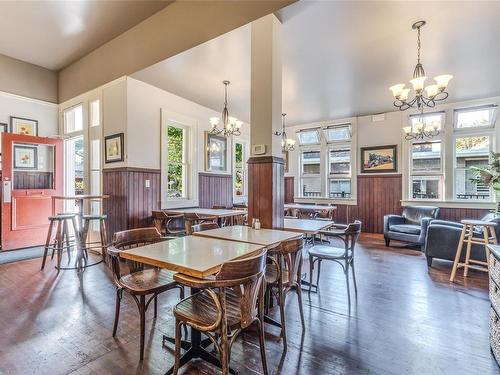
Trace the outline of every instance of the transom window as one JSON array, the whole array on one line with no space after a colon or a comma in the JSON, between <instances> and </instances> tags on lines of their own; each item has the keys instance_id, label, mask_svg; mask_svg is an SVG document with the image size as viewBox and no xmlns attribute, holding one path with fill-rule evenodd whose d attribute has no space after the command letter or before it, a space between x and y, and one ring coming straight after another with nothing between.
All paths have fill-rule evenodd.
<instances>
[{"instance_id":1,"label":"transom window","mask_svg":"<svg viewBox=\"0 0 500 375\"><path fill-rule=\"evenodd\" d=\"M466 129L482 127L493 127L496 119L496 105L487 105L489 106L484 106L469 108L455 109L455 123L454 125L455 129Z\"/></svg>"},{"instance_id":2,"label":"transom window","mask_svg":"<svg viewBox=\"0 0 500 375\"><path fill-rule=\"evenodd\" d=\"M299 143L299 145L312 145L319 144L320 142L320 135L319 130L317 127L316 129L312 129L302 130L298 132L297 131L297 136Z\"/></svg>"},{"instance_id":3,"label":"transom window","mask_svg":"<svg viewBox=\"0 0 500 375\"><path fill-rule=\"evenodd\" d=\"M351 124L340 124L338 125L331 125L323 129L326 140L328 143L340 141L346 141L351 139Z\"/></svg>"},{"instance_id":4,"label":"transom window","mask_svg":"<svg viewBox=\"0 0 500 375\"><path fill-rule=\"evenodd\" d=\"M64 133L70 133L84 130L83 129L83 104L80 104L64 110Z\"/></svg>"}]
</instances>

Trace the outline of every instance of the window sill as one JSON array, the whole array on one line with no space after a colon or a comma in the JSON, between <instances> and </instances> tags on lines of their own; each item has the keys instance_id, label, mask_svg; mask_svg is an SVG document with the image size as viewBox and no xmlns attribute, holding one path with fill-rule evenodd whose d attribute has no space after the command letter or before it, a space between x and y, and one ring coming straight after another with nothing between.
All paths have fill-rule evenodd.
<instances>
[{"instance_id":1,"label":"window sill","mask_svg":"<svg viewBox=\"0 0 500 375\"><path fill-rule=\"evenodd\" d=\"M312 197L314 198L295 197L294 200L295 203L306 203L313 204L311 203L323 204L327 204L348 205L357 205L357 200L356 198L334 199L328 198Z\"/></svg>"},{"instance_id":2,"label":"window sill","mask_svg":"<svg viewBox=\"0 0 500 375\"><path fill-rule=\"evenodd\" d=\"M494 209L497 203L490 201L486 202L470 201L465 202L463 201L453 201L431 200L423 200L402 200L401 203L402 206L422 205L434 205L441 208L457 208L480 209Z\"/></svg>"}]
</instances>

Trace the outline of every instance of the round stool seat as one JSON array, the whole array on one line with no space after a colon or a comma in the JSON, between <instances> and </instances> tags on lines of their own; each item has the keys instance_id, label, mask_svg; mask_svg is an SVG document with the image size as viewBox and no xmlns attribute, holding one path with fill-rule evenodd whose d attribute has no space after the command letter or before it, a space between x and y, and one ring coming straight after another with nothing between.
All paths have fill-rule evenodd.
<instances>
[{"instance_id":1,"label":"round stool seat","mask_svg":"<svg viewBox=\"0 0 500 375\"><path fill-rule=\"evenodd\" d=\"M462 225L463 224L466 224L478 226L488 226L493 227L497 226L497 223L495 222L489 221L475 220L463 219L465 220L461 220Z\"/></svg>"},{"instance_id":2,"label":"round stool seat","mask_svg":"<svg viewBox=\"0 0 500 375\"><path fill-rule=\"evenodd\" d=\"M61 213L63 214L58 214L53 216L49 216L48 219L52 221L57 220L62 220L74 218L76 215L77 214L67 213Z\"/></svg>"},{"instance_id":3,"label":"round stool seat","mask_svg":"<svg viewBox=\"0 0 500 375\"><path fill-rule=\"evenodd\" d=\"M104 215L84 215L81 217L85 220L105 220L107 219L107 215L103 214Z\"/></svg>"}]
</instances>

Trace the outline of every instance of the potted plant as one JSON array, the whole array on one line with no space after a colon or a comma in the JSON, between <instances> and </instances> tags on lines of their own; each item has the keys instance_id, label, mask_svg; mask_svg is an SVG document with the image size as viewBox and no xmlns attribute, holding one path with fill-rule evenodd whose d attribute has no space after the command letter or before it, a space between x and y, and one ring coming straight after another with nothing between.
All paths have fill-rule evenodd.
<instances>
[{"instance_id":1,"label":"potted plant","mask_svg":"<svg viewBox=\"0 0 500 375\"><path fill-rule=\"evenodd\" d=\"M470 167L471 171L474 173L474 177L471 180L476 183L481 183L492 188L496 196L497 200L497 204L495 212L496 215L500 215L500 153L493 153L492 151L490 162L487 167L483 168L477 167Z\"/></svg>"}]
</instances>

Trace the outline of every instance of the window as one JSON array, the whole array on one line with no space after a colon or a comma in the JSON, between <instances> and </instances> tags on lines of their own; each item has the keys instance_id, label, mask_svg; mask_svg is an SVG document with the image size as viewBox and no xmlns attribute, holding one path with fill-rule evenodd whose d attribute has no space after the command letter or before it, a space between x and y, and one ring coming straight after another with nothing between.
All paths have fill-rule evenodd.
<instances>
[{"instance_id":1,"label":"window","mask_svg":"<svg viewBox=\"0 0 500 375\"><path fill-rule=\"evenodd\" d=\"M483 106L471 108L455 109L455 129L466 129L482 127L493 127L495 123L496 115L496 105L490 105L486 106Z\"/></svg>"},{"instance_id":2,"label":"window","mask_svg":"<svg viewBox=\"0 0 500 375\"><path fill-rule=\"evenodd\" d=\"M243 143L235 142L234 153L234 192L236 196L242 196L246 195L245 177L245 161L244 163L245 155L245 148Z\"/></svg>"},{"instance_id":3,"label":"window","mask_svg":"<svg viewBox=\"0 0 500 375\"><path fill-rule=\"evenodd\" d=\"M441 141L434 141L432 142L420 142L411 144L411 195L413 199L441 199L442 183L443 178L442 171L442 152Z\"/></svg>"},{"instance_id":4,"label":"window","mask_svg":"<svg viewBox=\"0 0 500 375\"><path fill-rule=\"evenodd\" d=\"M301 151L301 158L300 162L301 166L301 185L302 197L321 197L321 154L319 150L311 150L307 151Z\"/></svg>"},{"instance_id":5,"label":"window","mask_svg":"<svg viewBox=\"0 0 500 375\"><path fill-rule=\"evenodd\" d=\"M101 125L100 124L100 104L99 100L95 100L90 102L90 126L92 127Z\"/></svg>"},{"instance_id":6,"label":"window","mask_svg":"<svg viewBox=\"0 0 500 375\"><path fill-rule=\"evenodd\" d=\"M333 125L329 126L323 130L327 143L333 142L351 140L351 124L341 124L339 125Z\"/></svg>"},{"instance_id":7,"label":"window","mask_svg":"<svg viewBox=\"0 0 500 375\"><path fill-rule=\"evenodd\" d=\"M330 179L329 182L329 197L332 198L350 198L351 196L351 180L349 179Z\"/></svg>"},{"instance_id":8,"label":"window","mask_svg":"<svg viewBox=\"0 0 500 375\"><path fill-rule=\"evenodd\" d=\"M187 130L183 125L173 122L169 122L167 130L167 137L168 141L167 146L167 198L187 198L187 191L186 187L187 171L186 155L187 147Z\"/></svg>"},{"instance_id":9,"label":"window","mask_svg":"<svg viewBox=\"0 0 500 375\"><path fill-rule=\"evenodd\" d=\"M468 137L455 138L455 198L461 200L490 200L490 191L488 186L476 183L471 181L474 175L472 167L486 167L489 161L490 145L490 136L472 136Z\"/></svg>"},{"instance_id":10,"label":"window","mask_svg":"<svg viewBox=\"0 0 500 375\"><path fill-rule=\"evenodd\" d=\"M351 198L351 150L349 146L345 146L332 149L329 152L329 198Z\"/></svg>"},{"instance_id":11,"label":"window","mask_svg":"<svg viewBox=\"0 0 500 375\"><path fill-rule=\"evenodd\" d=\"M299 143L299 145L310 145L319 144L320 142L320 135L319 130L317 127L316 129L312 129L302 130L298 132L297 131L297 136Z\"/></svg>"},{"instance_id":12,"label":"window","mask_svg":"<svg viewBox=\"0 0 500 375\"><path fill-rule=\"evenodd\" d=\"M64 132L69 133L83 130L83 106L84 105L80 104L75 106L68 109L64 110Z\"/></svg>"}]
</instances>

